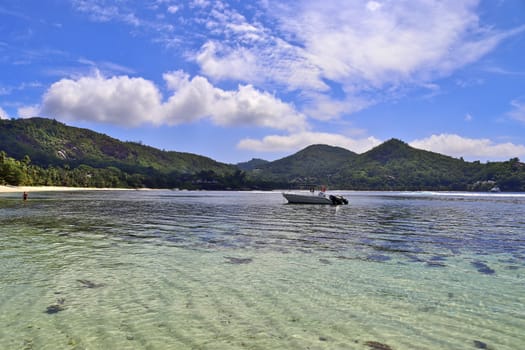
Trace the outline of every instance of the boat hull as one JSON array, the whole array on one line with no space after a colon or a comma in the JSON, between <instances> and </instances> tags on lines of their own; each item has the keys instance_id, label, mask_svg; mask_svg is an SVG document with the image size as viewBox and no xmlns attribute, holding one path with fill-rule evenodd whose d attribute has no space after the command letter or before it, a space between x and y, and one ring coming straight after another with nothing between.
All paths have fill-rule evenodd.
<instances>
[{"instance_id":1,"label":"boat hull","mask_svg":"<svg viewBox=\"0 0 525 350\"><path fill-rule=\"evenodd\" d=\"M303 194L287 193L283 193L284 198L286 198L289 204L320 204L331 205L334 203L328 197L315 195Z\"/></svg>"}]
</instances>

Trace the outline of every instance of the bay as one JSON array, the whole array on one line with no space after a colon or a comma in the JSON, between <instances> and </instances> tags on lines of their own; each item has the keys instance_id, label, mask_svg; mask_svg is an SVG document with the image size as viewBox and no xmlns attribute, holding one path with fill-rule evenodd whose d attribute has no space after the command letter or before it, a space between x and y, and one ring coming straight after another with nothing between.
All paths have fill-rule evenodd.
<instances>
[{"instance_id":1,"label":"bay","mask_svg":"<svg viewBox=\"0 0 525 350\"><path fill-rule=\"evenodd\" d=\"M525 347L525 195L417 192L342 192L351 202L346 206L287 205L279 192L204 192L152 191L33 192L25 203L16 194L0 194L0 349L430 349L519 349Z\"/></svg>"}]
</instances>

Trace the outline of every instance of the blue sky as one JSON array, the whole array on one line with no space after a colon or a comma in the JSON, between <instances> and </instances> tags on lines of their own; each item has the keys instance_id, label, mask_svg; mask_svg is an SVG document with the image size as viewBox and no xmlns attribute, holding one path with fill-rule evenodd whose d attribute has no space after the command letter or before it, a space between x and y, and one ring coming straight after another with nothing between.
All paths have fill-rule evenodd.
<instances>
[{"instance_id":1,"label":"blue sky","mask_svg":"<svg viewBox=\"0 0 525 350\"><path fill-rule=\"evenodd\" d=\"M255 158L274 160L291 154L311 144L321 143L344 147L360 154L391 138L398 138L416 147L470 160L506 160L516 156L525 161L525 0L322 0L255 0L251 1L175 0L1 0L0 8L0 117L7 118L48 117L75 126L86 127L126 141L137 141L162 149L201 154L223 162L234 163Z\"/></svg>"}]
</instances>

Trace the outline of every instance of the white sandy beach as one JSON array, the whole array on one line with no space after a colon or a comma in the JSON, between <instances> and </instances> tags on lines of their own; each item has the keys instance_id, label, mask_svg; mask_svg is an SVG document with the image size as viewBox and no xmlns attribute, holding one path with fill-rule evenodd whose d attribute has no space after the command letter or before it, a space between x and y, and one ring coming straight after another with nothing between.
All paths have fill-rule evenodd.
<instances>
[{"instance_id":1,"label":"white sandy beach","mask_svg":"<svg viewBox=\"0 0 525 350\"><path fill-rule=\"evenodd\" d=\"M9 193L38 192L61 191L83 191L90 190L88 191L101 190L129 190L131 189L117 188L105 188L77 187L55 186L10 186L0 185L0 193Z\"/></svg>"}]
</instances>

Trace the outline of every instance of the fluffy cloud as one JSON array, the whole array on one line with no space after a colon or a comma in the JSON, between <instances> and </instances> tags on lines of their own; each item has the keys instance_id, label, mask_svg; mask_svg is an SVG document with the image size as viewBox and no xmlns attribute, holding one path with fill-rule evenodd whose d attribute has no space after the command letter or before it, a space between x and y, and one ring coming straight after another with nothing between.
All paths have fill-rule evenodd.
<instances>
[{"instance_id":1,"label":"fluffy cloud","mask_svg":"<svg viewBox=\"0 0 525 350\"><path fill-rule=\"evenodd\" d=\"M305 117L296 111L293 106L285 103L268 93L259 91L250 85L240 85L237 90L225 90L214 87L205 77L197 76L192 79L181 70L164 74L164 79L172 95L164 102L160 92L153 82L140 78L132 78L125 76L106 78L99 75L74 79L63 79L51 85L43 98L41 110L43 114L63 120L82 120L131 126L136 126L146 123L157 125L167 124L172 125L191 122L208 117L215 125L228 126L254 126L293 131L308 129Z\"/></svg>"},{"instance_id":2,"label":"fluffy cloud","mask_svg":"<svg viewBox=\"0 0 525 350\"><path fill-rule=\"evenodd\" d=\"M441 134L439 135L433 135L427 138L413 141L409 144L417 148L457 157L463 157L470 160L506 160L515 157L525 157L525 146L511 143L495 143L488 139L478 139L466 138L452 134Z\"/></svg>"},{"instance_id":3,"label":"fluffy cloud","mask_svg":"<svg viewBox=\"0 0 525 350\"><path fill-rule=\"evenodd\" d=\"M167 1L156 1L157 6L164 3L173 16L146 16L147 11L132 8L132 4L105 0L73 0L73 8L87 14L94 20L123 22L146 33L153 34L153 41L180 48L200 67L200 73L214 82L235 81L272 91L283 88L284 93L294 92L302 97L315 118L336 118L356 111L354 100L364 100L373 95L377 97L364 103L365 107L407 91L407 87L431 86L432 81L450 74L464 66L477 61L508 37L525 31L525 26L500 31L482 25L477 11L481 0L401 0L397 1L327 0L321 1L301 0L284 2L276 0L230 4L225 1L194 0L183 6ZM327 102L337 104L338 108L327 108ZM325 94L325 99L311 98L317 94ZM173 24L178 15L183 26Z\"/></svg>"},{"instance_id":4,"label":"fluffy cloud","mask_svg":"<svg viewBox=\"0 0 525 350\"><path fill-rule=\"evenodd\" d=\"M250 139L244 139L239 142L237 146L239 149L263 152L272 152L297 151L309 145L316 144L324 144L342 147L357 153L362 153L380 144L381 141L373 137L358 139L354 139L338 134L315 132L302 132L284 136L278 135L265 136L262 140Z\"/></svg>"},{"instance_id":5,"label":"fluffy cloud","mask_svg":"<svg viewBox=\"0 0 525 350\"><path fill-rule=\"evenodd\" d=\"M83 77L76 80L68 79L63 79L51 85L43 97L42 108L42 114L66 120L83 120L132 126L137 126L144 122L150 122L154 124L160 123L159 110L161 99L161 94L155 85L151 82L141 78L131 78L127 76L112 77L107 79L98 74L92 77Z\"/></svg>"},{"instance_id":6,"label":"fluffy cloud","mask_svg":"<svg viewBox=\"0 0 525 350\"><path fill-rule=\"evenodd\" d=\"M190 80L189 76L180 71L165 74L164 78L170 88L175 92L163 106L163 114L166 121L171 124L176 124L182 121L189 121L209 117L215 124L225 126L255 126L286 130L301 130L307 128L306 118L295 110L294 107L281 101L271 94L259 91L250 85L240 85L237 90L227 91L215 87L205 78L198 76Z\"/></svg>"}]
</instances>

